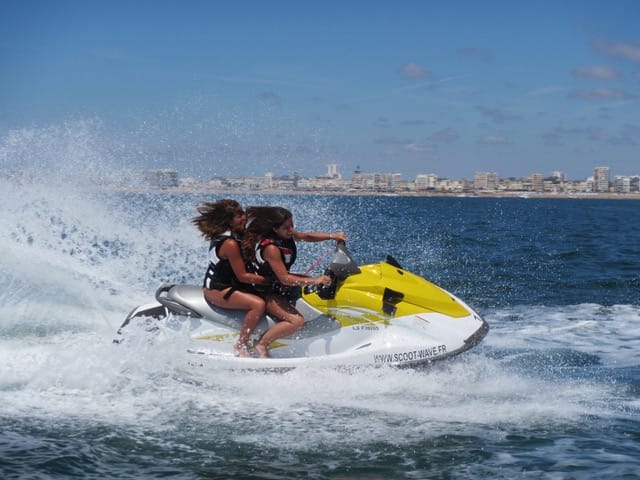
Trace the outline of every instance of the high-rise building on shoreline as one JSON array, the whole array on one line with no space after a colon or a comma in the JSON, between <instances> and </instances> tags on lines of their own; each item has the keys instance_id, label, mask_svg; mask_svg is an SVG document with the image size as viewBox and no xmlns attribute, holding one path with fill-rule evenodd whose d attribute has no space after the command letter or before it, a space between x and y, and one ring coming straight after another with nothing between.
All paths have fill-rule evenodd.
<instances>
[{"instance_id":1,"label":"high-rise building on shoreline","mask_svg":"<svg viewBox=\"0 0 640 480\"><path fill-rule=\"evenodd\" d=\"M594 169L594 177L593 186L594 192L609 192L610 190L609 167L600 166Z\"/></svg>"},{"instance_id":2,"label":"high-rise building on shoreline","mask_svg":"<svg viewBox=\"0 0 640 480\"><path fill-rule=\"evenodd\" d=\"M538 192L539 193L544 191L544 175L539 173L535 173L531 175L531 187L534 192Z\"/></svg>"},{"instance_id":3,"label":"high-rise building on shoreline","mask_svg":"<svg viewBox=\"0 0 640 480\"><path fill-rule=\"evenodd\" d=\"M333 163L327 165L327 178L336 179L341 179L342 175L339 173L339 169L337 164Z\"/></svg>"},{"instance_id":4,"label":"high-rise building on shoreline","mask_svg":"<svg viewBox=\"0 0 640 480\"><path fill-rule=\"evenodd\" d=\"M474 189L483 191L490 190L496 190L498 186L499 181L499 177L497 173L493 172L476 172L474 178Z\"/></svg>"}]
</instances>

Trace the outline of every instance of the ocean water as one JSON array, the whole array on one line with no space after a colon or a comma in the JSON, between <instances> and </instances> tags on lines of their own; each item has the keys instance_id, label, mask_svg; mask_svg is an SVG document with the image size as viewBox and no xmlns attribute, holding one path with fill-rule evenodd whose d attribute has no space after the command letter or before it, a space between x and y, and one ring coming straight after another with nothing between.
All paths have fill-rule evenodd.
<instances>
[{"instance_id":1,"label":"ocean water","mask_svg":"<svg viewBox=\"0 0 640 480\"><path fill-rule=\"evenodd\" d=\"M278 204L292 209L298 230L346 231L351 254L361 263L378 262L390 253L405 267L457 294L489 322L491 331L479 346L449 361L417 369L376 368L345 371L309 367L282 373L240 372L193 364L178 336L114 346L111 339L130 309L151 299L156 286L164 282L200 284L206 261L206 245L189 222L199 199L213 200L221 195L105 193L68 172L58 176L51 172L46 181L31 177L1 178L0 289L0 477L8 479L84 478L269 479L476 479L565 479L640 478L640 201L325 196L234 196L244 204ZM305 271L325 254L330 244L301 244L297 271Z\"/></svg>"}]
</instances>

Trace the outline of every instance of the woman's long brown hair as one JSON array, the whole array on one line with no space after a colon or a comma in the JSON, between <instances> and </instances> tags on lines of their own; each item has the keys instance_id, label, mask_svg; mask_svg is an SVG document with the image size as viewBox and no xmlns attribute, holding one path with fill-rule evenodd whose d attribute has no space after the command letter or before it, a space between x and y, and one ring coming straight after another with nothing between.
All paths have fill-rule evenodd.
<instances>
[{"instance_id":1,"label":"woman's long brown hair","mask_svg":"<svg viewBox=\"0 0 640 480\"><path fill-rule=\"evenodd\" d=\"M274 230L278 228L286 221L292 217L292 213L288 210L282 207L272 206L251 206L247 208L247 225L242 243L242 250L245 260L250 261L255 260L255 248L258 242L265 238L272 238L276 235Z\"/></svg>"},{"instance_id":2,"label":"woman's long brown hair","mask_svg":"<svg viewBox=\"0 0 640 480\"><path fill-rule=\"evenodd\" d=\"M229 229L234 216L238 213L242 211L242 207L237 201L230 199L224 199L214 202L201 202L197 209L200 215L191 219L191 223L195 225L205 239L210 240Z\"/></svg>"}]
</instances>

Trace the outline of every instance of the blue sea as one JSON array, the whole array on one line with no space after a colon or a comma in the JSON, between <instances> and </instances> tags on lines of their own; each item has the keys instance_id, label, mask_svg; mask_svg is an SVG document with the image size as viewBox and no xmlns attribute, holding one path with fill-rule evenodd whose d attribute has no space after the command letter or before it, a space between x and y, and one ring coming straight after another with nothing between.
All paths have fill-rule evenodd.
<instances>
[{"instance_id":1,"label":"blue sea","mask_svg":"<svg viewBox=\"0 0 640 480\"><path fill-rule=\"evenodd\" d=\"M455 293L485 317L492 330L478 347L448 361L417 369L374 368L349 371L308 367L285 372L232 371L194 364L180 336L115 345L111 342L122 320L134 306L151 301L155 288L163 282L200 284L204 272L207 246L189 222L198 201L222 198L219 194L107 193L70 175L62 179L53 174L44 181L26 176L1 179L0 292L0 477L6 479L128 479L151 478L180 479L569 479L640 479L640 201L611 200L452 198L419 198L380 196L290 196L234 195L242 204L277 204L292 209L298 230L346 231L351 254L362 264L381 261L389 253L406 268ZM324 257L330 244L301 244L296 270L303 271Z\"/></svg>"}]
</instances>

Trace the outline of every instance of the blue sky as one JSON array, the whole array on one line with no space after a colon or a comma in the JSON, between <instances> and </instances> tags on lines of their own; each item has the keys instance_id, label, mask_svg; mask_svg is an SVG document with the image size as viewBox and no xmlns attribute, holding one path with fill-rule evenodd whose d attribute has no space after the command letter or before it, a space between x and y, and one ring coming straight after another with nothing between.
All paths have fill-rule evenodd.
<instances>
[{"instance_id":1,"label":"blue sky","mask_svg":"<svg viewBox=\"0 0 640 480\"><path fill-rule=\"evenodd\" d=\"M587 178L595 166L610 165L613 174L640 174L640 1L519 1L228 1L64 1L0 0L0 134L55 126L92 125L104 141L136 154L127 156L145 167L174 167L184 176L290 174L295 171L307 176L324 174L328 163L337 163L346 178L359 166L365 172L402 173L406 179L422 172L452 178L471 178L475 171L494 171L503 177L563 171L571 178Z\"/></svg>"}]
</instances>

